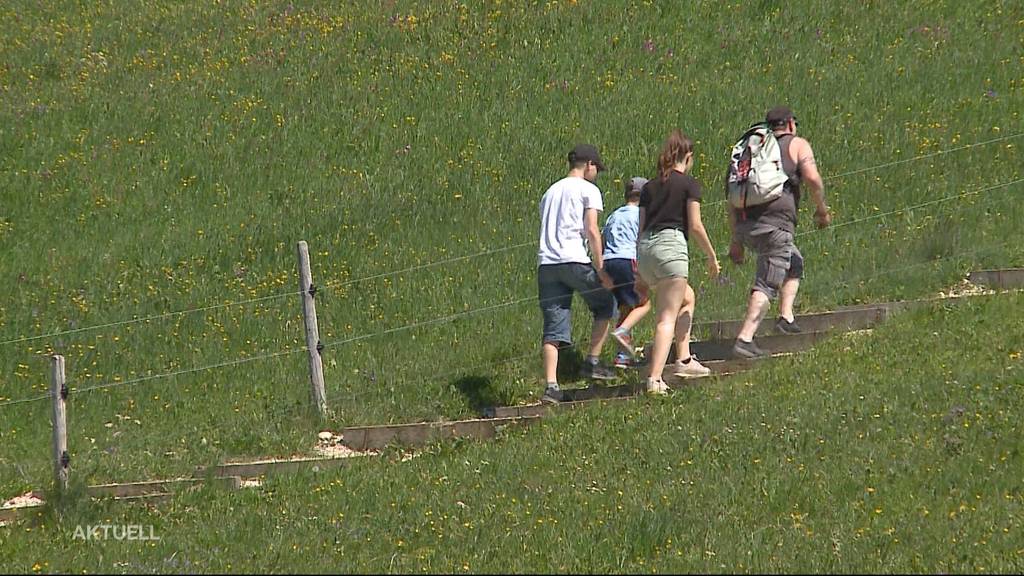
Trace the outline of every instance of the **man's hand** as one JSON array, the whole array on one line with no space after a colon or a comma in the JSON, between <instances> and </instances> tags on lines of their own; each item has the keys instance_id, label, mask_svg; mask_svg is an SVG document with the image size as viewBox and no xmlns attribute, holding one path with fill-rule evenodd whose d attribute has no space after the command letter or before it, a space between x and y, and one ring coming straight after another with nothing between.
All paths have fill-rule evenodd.
<instances>
[{"instance_id":1,"label":"man's hand","mask_svg":"<svg viewBox=\"0 0 1024 576\"><path fill-rule=\"evenodd\" d=\"M739 240L733 240L730 245L729 250L729 256L732 262L737 265L742 265L745 259L744 246Z\"/></svg>"},{"instance_id":2,"label":"man's hand","mask_svg":"<svg viewBox=\"0 0 1024 576\"><path fill-rule=\"evenodd\" d=\"M612 279L608 273L603 269L598 270L597 273L602 286L608 290L612 290L614 287L614 283Z\"/></svg>"},{"instance_id":3,"label":"man's hand","mask_svg":"<svg viewBox=\"0 0 1024 576\"><path fill-rule=\"evenodd\" d=\"M814 220L816 224L819 229L823 229L829 226L831 222L831 215L826 207L823 211L820 207L819 209L815 211Z\"/></svg>"}]
</instances>

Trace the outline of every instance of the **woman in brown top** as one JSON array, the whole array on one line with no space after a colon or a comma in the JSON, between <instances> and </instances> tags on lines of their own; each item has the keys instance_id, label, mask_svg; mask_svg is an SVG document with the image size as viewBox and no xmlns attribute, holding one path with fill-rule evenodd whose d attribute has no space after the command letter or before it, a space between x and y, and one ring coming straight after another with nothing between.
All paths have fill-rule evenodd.
<instances>
[{"instance_id":1,"label":"woman in brown top","mask_svg":"<svg viewBox=\"0 0 1024 576\"><path fill-rule=\"evenodd\" d=\"M693 142L677 128L667 138L658 161L658 175L643 187L640 202L640 230L637 250L638 270L642 278L656 293L656 327L646 391L653 394L665 394L669 390L662 377L674 334L676 342L676 362L672 367L674 375L681 377L705 376L711 372L689 354L690 332L695 304L695 294L688 282L688 239L692 236L708 258L708 275L714 280L721 269L700 217L701 186L689 173L693 163Z\"/></svg>"}]
</instances>

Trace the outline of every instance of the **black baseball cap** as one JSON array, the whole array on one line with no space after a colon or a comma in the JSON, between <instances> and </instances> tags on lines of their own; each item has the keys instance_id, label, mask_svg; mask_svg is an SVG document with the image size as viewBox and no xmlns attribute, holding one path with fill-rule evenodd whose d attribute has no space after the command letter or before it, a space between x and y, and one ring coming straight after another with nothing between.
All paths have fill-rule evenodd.
<instances>
[{"instance_id":1,"label":"black baseball cap","mask_svg":"<svg viewBox=\"0 0 1024 576\"><path fill-rule=\"evenodd\" d=\"M572 149L568 155L568 160L571 165L580 162L585 162L589 161L594 163L597 167L599 171L604 171L605 167L595 146L588 144L579 144Z\"/></svg>"},{"instance_id":2,"label":"black baseball cap","mask_svg":"<svg viewBox=\"0 0 1024 576\"><path fill-rule=\"evenodd\" d=\"M777 126L787 122L794 117L794 115L790 108L781 104L771 109L766 113L765 122L771 126Z\"/></svg>"}]
</instances>

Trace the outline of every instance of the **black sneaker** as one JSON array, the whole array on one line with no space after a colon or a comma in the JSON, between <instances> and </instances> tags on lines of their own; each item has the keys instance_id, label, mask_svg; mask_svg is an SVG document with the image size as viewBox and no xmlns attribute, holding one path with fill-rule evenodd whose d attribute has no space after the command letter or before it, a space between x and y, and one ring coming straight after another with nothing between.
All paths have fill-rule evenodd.
<instances>
[{"instance_id":1,"label":"black sneaker","mask_svg":"<svg viewBox=\"0 0 1024 576\"><path fill-rule=\"evenodd\" d=\"M738 357L753 359L765 358L769 355L767 352L757 346L753 341L749 342L745 342L739 339L736 339L733 349L733 353Z\"/></svg>"},{"instance_id":2,"label":"black sneaker","mask_svg":"<svg viewBox=\"0 0 1024 576\"><path fill-rule=\"evenodd\" d=\"M555 404L563 401L565 397L564 392L559 389L548 387L545 391L541 398L541 402L547 404Z\"/></svg>"},{"instance_id":3,"label":"black sneaker","mask_svg":"<svg viewBox=\"0 0 1024 576\"><path fill-rule=\"evenodd\" d=\"M591 364L585 361L580 369L580 376L586 378L598 380L613 380L617 377L615 373L600 363L596 364Z\"/></svg>"},{"instance_id":4,"label":"black sneaker","mask_svg":"<svg viewBox=\"0 0 1024 576\"><path fill-rule=\"evenodd\" d=\"M779 317L775 325L775 329L778 333L785 334L798 334L803 332L800 326L793 322L788 321L781 317Z\"/></svg>"}]
</instances>

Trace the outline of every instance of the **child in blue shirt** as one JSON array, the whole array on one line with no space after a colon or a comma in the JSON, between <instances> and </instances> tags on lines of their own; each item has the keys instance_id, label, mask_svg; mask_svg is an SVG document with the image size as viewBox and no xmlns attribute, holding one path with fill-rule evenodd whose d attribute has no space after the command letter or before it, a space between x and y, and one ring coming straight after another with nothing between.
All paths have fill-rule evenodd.
<instances>
[{"instance_id":1,"label":"child in blue shirt","mask_svg":"<svg viewBox=\"0 0 1024 576\"><path fill-rule=\"evenodd\" d=\"M640 177L633 177L625 183L625 196L626 204L614 211L608 218L602 232L604 247L603 257L605 270L614 282L613 290L619 310L619 324L611 334L621 349L615 360L615 367L625 368L635 364L631 329L651 308L647 287L636 274L636 247L639 228L639 201L642 189L648 180Z\"/></svg>"}]
</instances>

